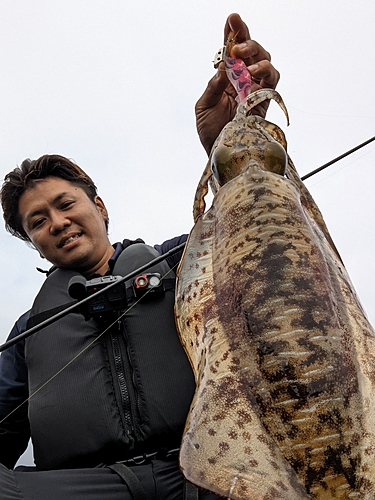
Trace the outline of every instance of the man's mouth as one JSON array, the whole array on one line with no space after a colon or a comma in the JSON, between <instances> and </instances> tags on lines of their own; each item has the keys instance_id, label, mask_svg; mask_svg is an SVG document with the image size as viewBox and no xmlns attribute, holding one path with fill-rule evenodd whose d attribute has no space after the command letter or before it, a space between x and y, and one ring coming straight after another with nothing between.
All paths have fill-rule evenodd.
<instances>
[{"instance_id":1,"label":"man's mouth","mask_svg":"<svg viewBox=\"0 0 375 500\"><path fill-rule=\"evenodd\" d=\"M75 235L70 237L64 241L63 242L62 247L63 247L78 239L81 235L82 237L82 233L79 233Z\"/></svg>"}]
</instances>

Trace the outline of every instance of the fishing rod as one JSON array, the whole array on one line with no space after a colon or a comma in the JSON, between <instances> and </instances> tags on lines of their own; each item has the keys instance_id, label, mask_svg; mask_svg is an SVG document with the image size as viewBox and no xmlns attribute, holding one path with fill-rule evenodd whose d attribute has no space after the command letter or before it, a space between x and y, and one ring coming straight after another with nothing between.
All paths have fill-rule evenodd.
<instances>
[{"instance_id":1,"label":"fishing rod","mask_svg":"<svg viewBox=\"0 0 375 500\"><path fill-rule=\"evenodd\" d=\"M185 247L185 243L182 243L169 251L137 269L128 275L117 280L87 297L68 307L52 316L41 323L27 330L21 334L6 342L0 346L0 353L18 342L30 336L45 327L51 324L94 299L105 292L134 277L141 273L150 267L160 262L173 255ZM375 136L339 156L307 174L301 177L303 181L307 179L338 161L367 145L375 140Z\"/></svg>"},{"instance_id":2,"label":"fishing rod","mask_svg":"<svg viewBox=\"0 0 375 500\"><path fill-rule=\"evenodd\" d=\"M359 145L344 153L338 157L328 162L320 167L301 177L301 180L304 180L310 177L328 167L334 163L344 158L354 152L365 146L375 140L375 136Z\"/></svg>"},{"instance_id":3,"label":"fishing rod","mask_svg":"<svg viewBox=\"0 0 375 500\"><path fill-rule=\"evenodd\" d=\"M104 288L102 288L96 292L71 305L35 326L29 329L17 336L0 345L0 352L4 351L20 341L32 335L43 328L51 324L70 313L86 304L102 294L128 280L133 278L139 275L146 270L180 251L185 247L185 243L181 243L181 244L173 248L164 254L159 256L128 274L109 284Z\"/></svg>"}]
</instances>

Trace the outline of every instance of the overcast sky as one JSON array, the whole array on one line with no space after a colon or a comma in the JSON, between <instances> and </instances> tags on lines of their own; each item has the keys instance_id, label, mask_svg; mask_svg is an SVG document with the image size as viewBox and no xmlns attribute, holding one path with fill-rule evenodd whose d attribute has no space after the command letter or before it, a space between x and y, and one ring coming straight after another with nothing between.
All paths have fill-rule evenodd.
<instances>
[{"instance_id":1,"label":"overcast sky","mask_svg":"<svg viewBox=\"0 0 375 500\"><path fill-rule=\"evenodd\" d=\"M47 153L58 153L73 159L94 179L110 213L110 237L112 241L140 237L153 244L190 230L195 189L207 160L195 130L194 105L213 73L212 59L223 40L223 27L228 14L237 11L249 25L252 37L272 53L272 62L282 74L278 88L289 111L291 123L287 129L283 114L274 102L267 117L286 131L289 152L301 176L375 135L375 106L373 53L375 45L375 4L373 0L283 0L270 0L266 2L207 0L137 0L1 0L0 33L0 178L28 157L33 159ZM374 218L375 142L308 180L306 184L319 206L371 321L375 324L375 305L373 300L375 237ZM4 342L15 320L29 307L44 278L35 268L50 266L37 253L6 233L3 227L0 231L0 256L3 267L1 292L2 318L0 342Z\"/></svg>"}]
</instances>

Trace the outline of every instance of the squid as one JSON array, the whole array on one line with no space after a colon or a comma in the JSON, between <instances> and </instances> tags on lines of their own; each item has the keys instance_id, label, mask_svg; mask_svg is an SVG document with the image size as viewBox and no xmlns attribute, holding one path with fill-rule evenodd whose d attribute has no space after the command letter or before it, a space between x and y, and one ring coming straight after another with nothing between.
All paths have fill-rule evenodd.
<instances>
[{"instance_id":1,"label":"squid","mask_svg":"<svg viewBox=\"0 0 375 500\"><path fill-rule=\"evenodd\" d=\"M198 185L194 202L194 226L189 236L177 273L175 316L180 339L195 374L196 390L185 427L180 453L180 466L187 480L225 498L237 500L375 499L375 333L367 318L348 274L316 204L301 180L287 152L286 136L279 127L252 113L256 105L263 99L275 99L287 114L282 98L275 90L267 89L251 93L251 82L239 93L237 115L224 128L214 144L206 168ZM239 69L227 43L226 67L230 77ZM214 196L211 207L206 210L204 198L210 186ZM246 70L242 65L236 75L242 82Z\"/></svg>"}]
</instances>

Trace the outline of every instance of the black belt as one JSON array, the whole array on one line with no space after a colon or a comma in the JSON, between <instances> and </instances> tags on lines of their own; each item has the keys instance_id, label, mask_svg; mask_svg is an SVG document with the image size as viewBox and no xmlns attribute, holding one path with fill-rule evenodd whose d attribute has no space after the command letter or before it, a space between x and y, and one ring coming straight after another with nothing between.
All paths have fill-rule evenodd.
<instances>
[{"instance_id":1,"label":"black belt","mask_svg":"<svg viewBox=\"0 0 375 500\"><path fill-rule=\"evenodd\" d=\"M122 478L127 486L134 500L149 500L145 492L141 483L137 477L132 471L129 467L122 463L115 463L115 464L107 466Z\"/></svg>"},{"instance_id":2,"label":"black belt","mask_svg":"<svg viewBox=\"0 0 375 500\"><path fill-rule=\"evenodd\" d=\"M111 469L121 477L127 485L131 493L134 500L149 500L137 476L129 469L128 465L139 465L147 463L154 459L159 457L164 459L178 456L179 452L179 448L178 448L167 451L158 451L153 453L136 456L116 463L108 466ZM186 480L184 481L183 500L199 500L199 488Z\"/></svg>"},{"instance_id":3,"label":"black belt","mask_svg":"<svg viewBox=\"0 0 375 500\"><path fill-rule=\"evenodd\" d=\"M161 450L151 453L145 453L141 455L132 457L121 461L117 461L116 463L127 465L140 465L148 463L152 460L157 458L161 459L165 459L174 457L178 457L179 451L179 447L171 450L165 451L166 450Z\"/></svg>"}]
</instances>

